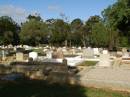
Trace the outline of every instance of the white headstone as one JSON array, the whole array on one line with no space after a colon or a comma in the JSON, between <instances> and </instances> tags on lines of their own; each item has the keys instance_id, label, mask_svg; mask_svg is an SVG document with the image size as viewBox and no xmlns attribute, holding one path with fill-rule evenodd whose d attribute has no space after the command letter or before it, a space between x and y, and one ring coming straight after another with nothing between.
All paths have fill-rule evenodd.
<instances>
[{"instance_id":1,"label":"white headstone","mask_svg":"<svg viewBox=\"0 0 130 97\"><path fill-rule=\"evenodd\" d=\"M15 51L17 51L17 47L15 45L13 49Z\"/></svg>"},{"instance_id":2,"label":"white headstone","mask_svg":"<svg viewBox=\"0 0 130 97\"><path fill-rule=\"evenodd\" d=\"M94 54L95 55L99 55L100 53L99 54L99 49L97 48L93 48Z\"/></svg>"},{"instance_id":3,"label":"white headstone","mask_svg":"<svg viewBox=\"0 0 130 97\"><path fill-rule=\"evenodd\" d=\"M100 60L98 64L99 66L104 67L110 67L112 65L110 59L110 54L106 54L106 51L105 54L100 54Z\"/></svg>"},{"instance_id":4,"label":"white headstone","mask_svg":"<svg viewBox=\"0 0 130 97\"><path fill-rule=\"evenodd\" d=\"M121 56L124 58L129 58L130 57L128 51L127 53L127 49L125 48L123 48L122 51L123 55Z\"/></svg>"},{"instance_id":5,"label":"white headstone","mask_svg":"<svg viewBox=\"0 0 130 97\"><path fill-rule=\"evenodd\" d=\"M50 59L52 59L52 51L48 51L46 54L46 57Z\"/></svg>"},{"instance_id":6,"label":"white headstone","mask_svg":"<svg viewBox=\"0 0 130 97\"><path fill-rule=\"evenodd\" d=\"M125 58L129 58L130 57L128 52L123 53L123 56L121 57Z\"/></svg>"},{"instance_id":7,"label":"white headstone","mask_svg":"<svg viewBox=\"0 0 130 97\"><path fill-rule=\"evenodd\" d=\"M108 50L103 50L103 54L108 54Z\"/></svg>"},{"instance_id":8,"label":"white headstone","mask_svg":"<svg viewBox=\"0 0 130 97\"><path fill-rule=\"evenodd\" d=\"M47 52L49 50L45 48L44 47L43 52Z\"/></svg>"},{"instance_id":9,"label":"white headstone","mask_svg":"<svg viewBox=\"0 0 130 97\"><path fill-rule=\"evenodd\" d=\"M80 50L83 48L79 47L77 48Z\"/></svg>"},{"instance_id":10,"label":"white headstone","mask_svg":"<svg viewBox=\"0 0 130 97\"><path fill-rule=\"evenodd\" d=\"M63 53L64 52L67 52L67 49L66 48L62 48Z\"/></svg>"},{"instance_id":11,"label":"white headstone","mask_svg":"<svg viewBox=\"0 0 130 97\"><path fill-rule=\"evenodd\" d=\"M76 52L75 48L71 49L72 51L72 53L73 55L77 53Z\"/></svg>"},{"instance_id":12,"label":"white headstone","mask_svg":"<svg viewBox=\"0 0 130 97\"><path fill-rule=\"evenodd\" d=\"M2 50L2 60L5 60L5 52L6 51Z\"/></svg>"},{"instance_id":13,"label":"white headstone","mask_svg":"<svg viewBox=\"0 0 130 97\"><path fill-rule=\"evenodd\" d=\"M29 54L29 58L33 58L31 59L36 60L38 57L38 53L36 52L30 52Z\"/></svg>"},{"instance_id":14,"label":"white headstone","mask_svg":"<svg viewBox=\"0 0 130 97\"><path fill-rule=\"evenodd\" d=\"M83 57L86 58L94 58L94 53L93 49L89 47L89 48L83 50Z\"/></svg>"}]
</instances>

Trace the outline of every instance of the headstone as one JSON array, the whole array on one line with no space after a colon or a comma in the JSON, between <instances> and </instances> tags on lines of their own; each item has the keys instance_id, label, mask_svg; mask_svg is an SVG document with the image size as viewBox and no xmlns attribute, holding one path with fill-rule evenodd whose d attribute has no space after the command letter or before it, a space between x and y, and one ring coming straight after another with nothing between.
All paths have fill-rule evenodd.
<instances>
[{"instance_id":1,"label":"headstone","mask_svg":"<svg viewBox=\"0 0 130 97\"><path fill-rule=\"evenodd\" d=\"M122 50L123 53L128 51L127 50L126 48L122 48Z\"/></svg>"},{"instance_id":2,"label":"headstone","mask_svg":"<svg viewBox=\"0 0 130 97\"><path fill-rule=\"evenodd\" d=\"M67 67L67 59L63 59L63 65L66 65Z\"/></svg>"},{"instance_id":3,"label":"headstone","mask_svg":"<svg viewBox=\"0 0 130 97\"><path fill-rule=\"evenodd\" d=\"M92 48L88 47L87 49L83 49L83 58L94 58L94 53Z\"/></svg>"},{"instance_id":4,"label":"headstone","mask_svg":"<svg viewBox=\"0 0 130 97\"><path fill-rule=\"evenodd\" d=\"M23 57L23 53L21 52L17 52L16 55L16 61L23 61L24 60Z\"/></svg>"},{"instance_id":5,"label":"headstone","mask_svg":"<svg viewBox=\"0 0 130 97\"><path fill-rule=\"evenodd\" d=\"M13 48L13 45L10 44L9 46L8 44L8 48Z\"/></svg>"},{"instance_id":6,"label":"headstone","mask_svg":"<svg viewBox=\"0 0 130 97\"><path fill-rule=\"evenodd\" d=\"M110 54L105 52L103 53L105 54L100 54L100 60L98 64L98 66L105 67L110 67L112 65L110 59Z\"/></svg>"},{"instance_id":7,"label":"headstone","mask_svg":"<svg viewBox=\"0 0 130 97\"><path fill-rule=\"evenodd\" d=\"M52 51L47 51L46 56L47 58L51 59L52 57Z\"/></svg>"},{"instance_id":8,"label":"headstone","mask_svg":"<svg viewBox=\"0 0 130 97\"><path fill-rule=\"evenodd\" d=\"M38 53L36 52L30 52L29 54L29 58L33 58L31 59L36 60L38 57Z\"/></svg>"},{"instance_id":9,"label":"headstone","mask_svg":"<svg viewBox=\"0 0 130 97\"><path fill-rule=\"evenodd\" d=\"M102 54L103 53L104 54L108 54L108 50L103 50Z\"/></svg>"},{"instance_id":10,"label":"headstone","mask_svg":"<svg viewBox=\"0 0 130 97\"><path fill-rule=\"evenodd\" d=\"M57 49L57 58L59 59L63 59L64 57L63 52L61 48Z\"/></svg>"},{"instance_id":11,"label":"headstone","mask_svg":"<svg viewBox=\"0 0 130 97\"><path fill-rule=\"evenodd\" d=\"M124 54L120 51L117 51L117 52L116 56L119 57L120 57Z\"/></svg>"},{"instance_id":12,"label":"headstone","mask_svg":"<svg viewBox=\"0 0 130 97\"><path fill-rule=\"evenodd\" d=\"M5 56L5 52L6 51L2 50L2 60L4 61L6 57Z\"/></svg>"},{"instance_id":13,"label":"headstone","mask_svg":"<svg viewBox=\"0 0 130 97\"><path fill-rule=\"evenodd\" d=\"M44 47L43 52L47 52L49 50L45 48Z\"/></svg>"},{"instance_id":14,"label":"headstone","mask_svg":"<svg viewBox=\"0 0 130 97\"><path fill-rule=\"evenodd\" d=\"M66 47L63 47L62 50L63 52L67 52L67 51Z\"/></svg>"},{"instance_id":15,"label":"headstone","mask_svg":"<svg viewBox=\"0 0 130 97\"><path fill-rule=\"evenodd\" d=\"M129 58L130 57L128 51L127 53L127 49L125 48L123 48L122 51L123 55L121 56L124 58Z\"/></svg>"},{"instance_id":16,"label":"headstone","mask_svg":"<svg viewBox=\"0 0 130 97\"><path fill-rule=\"evenodd\" d=\"M100 53L99 54L99 49L97 48L93 48L94 54L95 55L99 55Z\"/></svg>"},{"instance_id":17,"label":"headstone","mask_svg":"<svg viewBox=\"0 0 130 97\"><path fill-rule=\"evenodd\" d=\"M15 51L17 51L17 47L15 45L13 49Z\"/></svg>"},{"instance_id":18,"label":"headstone","mask_svg":"<svg viewBox=\"0 0 130 97\"><path fill-rule=\"evenodd\" d=\"M120 67L122 60L122 58L118 56L118 57L115 58L113 64L113 68L117 68Z\"/></svg>"},{"instance_id":19,"label":"headstone","mask_svg":"<svg viewBox=\"0 0 130 97\"><path fill-rule=\"evenodd\" d=\"M99 52L102 53L103 52L103 48L99 48Z\"/></svg>"},{"instance_id":20,"label":"headstone","mask_svg":"<svg viewBox=\"0 0 130 97\"><path fill-rule=\"evenodd\" d=\"M52 58L56 59L57 57L57 51L58 50L54 49L52 54Z\"/></svg>"},{"instance_id":21,"label":"headstone","mask_svg":"<svg viewBox=\"0 0 130 97\"><path fill-rule=\"evenodd\" d=\"M79 47L77 48L80 50L83 48Z\"/></svg>"},{"instance_id":22,"label":"headstone","mask_svg":"<svg viewBox=\"0 0 130 97\"><path fill-rule=\"evenodd\" d=\"M74 47L72 50L72 55L75 55L76 51Z\"/></svg>"}]
</instances>

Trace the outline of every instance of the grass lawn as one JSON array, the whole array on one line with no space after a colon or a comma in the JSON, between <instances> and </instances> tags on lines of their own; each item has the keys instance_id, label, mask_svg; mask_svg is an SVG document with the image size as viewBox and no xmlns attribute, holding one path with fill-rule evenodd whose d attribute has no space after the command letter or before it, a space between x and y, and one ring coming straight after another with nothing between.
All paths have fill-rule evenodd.
<instances>
[{"instance_id":1,"label":"grass lawn","mask_svg":"<svg viewBox=\"0 0 130 97\"><path fill-rule=\"evenodd\" d=\"M78 65L83 66L92 66L96 65L97 61L85 61L80 64Z\"/></svg>"},{"instance_id":2,"label":"grass lawn","mask_svg":"<svg viewBox=\"0 0 130 97\"><path fill-rule=\"evenodd\" d=\"M40 55L43 56L47 55L43 52L43 49L34 49L32 51L36 52Z\"/></svg>"},{"instance_id":3,"label":"grass lawn","mask_svg":"<svg viewBox=\"0 0 130 97\"><path fill-rule=\"evenodd\" d=\"M120 92L109 90L100 89L90 88L84 88L79 86L65 85L53 84L49 84L45 82L41 81L23 81L21 82L0 82L0 97L130 97L130 94L126 92Z\"/></svg>"},{"instance_id":4,"label":"grass lawn","mask_svg":"<svg viewBox=\"0 0 130 97\"><path fill-rule=\"evenodd\" d=\"M43 49L33 49L32 51L39 53L43 52Z\"/></svg>"}]
</instances>

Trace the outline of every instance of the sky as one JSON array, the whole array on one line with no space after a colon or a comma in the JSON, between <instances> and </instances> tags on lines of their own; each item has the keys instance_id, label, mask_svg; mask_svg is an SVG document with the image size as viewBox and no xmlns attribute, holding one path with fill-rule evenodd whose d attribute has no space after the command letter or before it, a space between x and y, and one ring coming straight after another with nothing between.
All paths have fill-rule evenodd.
<instances>
[{"instance_id":1,"label":"sky","mask_svg":"<svg viewBox=\"0 0 130 97\"><path fill-rule=\"evenodd\" d=\"M45 20L53 18L61 18L65 19L66 16L68 21L72 21L74 19L79 18L84 21L85 21L91 16L96 15L100 15L101 17L101 11L102 11L110 5L111 5L117 1L118 0L0 0L0 16L6 15L10 16L17 22L24 22L29 14L33 14L34 15L36 13L40 14L40 15L44 21Z\"/></svg>"}]
</instances>

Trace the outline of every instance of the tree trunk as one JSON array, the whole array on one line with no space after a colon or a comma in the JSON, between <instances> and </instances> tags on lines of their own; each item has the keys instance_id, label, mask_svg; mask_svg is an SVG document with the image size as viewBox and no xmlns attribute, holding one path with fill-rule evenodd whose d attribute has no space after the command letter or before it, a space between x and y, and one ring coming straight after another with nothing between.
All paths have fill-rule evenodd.
<instances>
[{"instance_id":1,"label":"tree trunk","mask_svg":"<svg viewBox=\"0 0 130 97\"><path fill-rule=\"evenodd\" d=\"M81 40L82 42L84 47L86 47L86 41L82 39Z\"/></svg>"}]
</instances>

